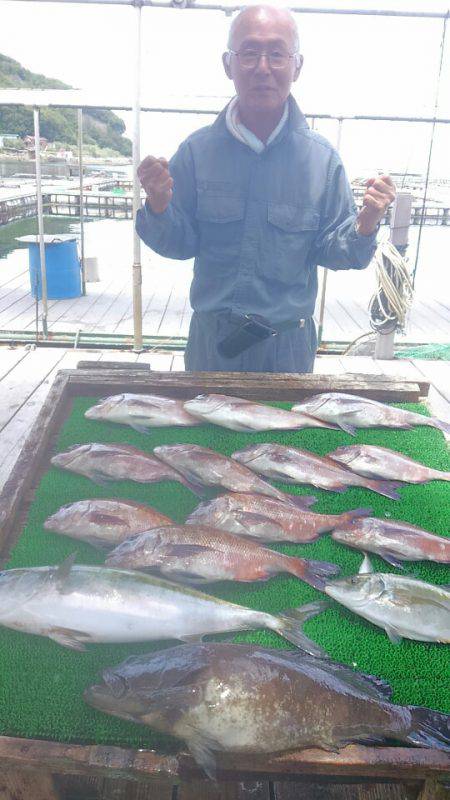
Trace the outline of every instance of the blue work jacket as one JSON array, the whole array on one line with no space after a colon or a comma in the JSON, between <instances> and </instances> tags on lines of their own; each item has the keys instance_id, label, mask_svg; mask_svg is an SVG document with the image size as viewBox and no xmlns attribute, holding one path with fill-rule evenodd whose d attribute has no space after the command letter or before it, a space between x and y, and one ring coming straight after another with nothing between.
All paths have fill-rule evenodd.
<instances>
[{"instance_id":1,"label":"blue work jacket","mask_svg":"<svg viewBox=\"0 0 450 800\"><path fill-rule=\"evenodd\" d=\"M137 213L136 228L142 240L153 250L163 256L176 259L195 258L190 297L193 310L199 312L224 312L260 314L274 324L313 315L317 292L317 265L333 269L364 268L369 264L376 248L376 235L362 236L355 231L356 210L351 189L339 156L327 140L310 130L303 114L290 95L288 120L276 138L259 155L233 136L227 128L224 109L212 125L196 131L183 142L170 162L169 169L174 181L173 197L167 209L161 214L154 214L146 203Z\"/></svg>"}]
</instances>

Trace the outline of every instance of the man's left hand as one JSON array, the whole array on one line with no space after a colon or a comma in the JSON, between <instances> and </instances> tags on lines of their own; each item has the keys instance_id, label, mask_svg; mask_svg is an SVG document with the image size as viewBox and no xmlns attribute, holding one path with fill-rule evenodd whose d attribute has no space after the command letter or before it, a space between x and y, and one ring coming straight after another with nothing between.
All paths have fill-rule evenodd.
<instances>
[{"instance_id":1,"label":"man's left hand","mask_svg":"<svg viewBox=\"0 0 450 800\"><path fill-rule=\"evenodd\" d=\"M390 176L386 175L382 175L375 178L370 178L366 183L366 190L363 200L363 206L357 218L357 228L359 234L366 235L371 235L376 229L378 224L385 214L388 207L393 201L396 195L396 188Z\"/></svg>"}]
</instances>

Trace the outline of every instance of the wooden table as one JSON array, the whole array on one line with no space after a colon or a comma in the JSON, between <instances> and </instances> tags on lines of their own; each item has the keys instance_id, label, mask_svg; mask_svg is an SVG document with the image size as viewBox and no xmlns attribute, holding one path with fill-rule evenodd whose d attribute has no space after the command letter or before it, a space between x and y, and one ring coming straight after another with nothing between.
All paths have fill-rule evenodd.
<instances>
[{"instance_id":1,"label":"wooden table","mask_svg":"<svg viewBox=\"0 0 450 800\"><path fill-rule=\"evenodd\" d=\"M387 800L443 798L448 795L440 782L450 780L450 756L440 751L399 747L368 747L351 745L336 753L313 749L270 757L224 756L219 759L218 785L206 780L190 755L182 752L175 756L96 745L70 745L58 742L0 737L0 800L53 800L57 798L93 800L274 800L333 798ZM0 555L4 561L20 534L24 518L42 474L47 470L52 446L62 423L70 413L72 399L77 396L114 394L125 391L158 393L187 399L202 391L223 392L253 399L297 400L319 391L336 390L347 391L386 401L416 401L428 392L428 382L391 381L383 376L270 375L219 373L156 373L124 364L93 369L85 363L83 369L60 371L0 497Z\"/></svg>"}]
</instances>

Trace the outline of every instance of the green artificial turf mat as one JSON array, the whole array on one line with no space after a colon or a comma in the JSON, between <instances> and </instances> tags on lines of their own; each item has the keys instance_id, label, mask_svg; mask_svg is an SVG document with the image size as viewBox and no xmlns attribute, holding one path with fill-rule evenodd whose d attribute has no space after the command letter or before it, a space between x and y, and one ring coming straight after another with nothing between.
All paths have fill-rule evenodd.
<instances>
[{"instance_id":1,"label":"green artificial turf mat","mask_svg":"<svg viewBox=\"0 0 450 800\"><path fill-rule=\"evenodd\" d=\"M89 708L82 699L82 691L97 680L102 668L118 664L131 654L140 654L176 644L172 642L117 645L90 645L85 653L69 650L45 638L0 628L0 734L52 739L57 741L108 744L175 751L177 742L146 727L128 723ZM128 443L148 452L161 443L194 442L228 454L251 443L273 441L304 447L322 455L339 446L357 442L387 446L438 469L450 469L450 457L441 432L422 426L411 431L361 430L355 438L339 431L314 429L299 431L244 434L209 425L190 428L158 428L146 437L125 426L85 419L83 412L96 401L91 398L77 398L71 414L60 431L56 451L62 451L74 444L94 441ZM393 685L395 702L424 705L450 713L448 646L406 641L395 647L384 632L333 602L329 610L306 623L305 632L323 646L333 658L386 679ZM197 504L199 500L178 482L147 485L119 481L103 487L77 475L51 467L44 475L38 487L24 529L8 564L8 568L58 564L76 550L76 563L101 564L104 556L90 546L44 530L42 522L64 504L87 498L118 497L147 503L181 523ZM355 488L341 494L304 487L288 487L278 482L279 487L298 494L314 494L319 498L313 510L330 514L363 506L372 508L375 515L402 519L439 534L448 535L450 530L449 485L438 480L425 486L407 486L400 489L401 501L394 502L375 493ZM324 596L294 577L280 576L259 584L216 583L208 591L222 598L274 613L288 607L298 606ZM363 556L324 536L312 544L278 546L286 553L335 562L346 576L357 571ZM450 581L450 568L426 563L406 564L406 572L440 585ZM235 635L235 640L277 647L292 647L273 632L261 631ZM397 571L375 556L373 562L376 571L393 572ZM404 408L427 413L421 405L405 404Z\"/></svg>"}]
</instances>

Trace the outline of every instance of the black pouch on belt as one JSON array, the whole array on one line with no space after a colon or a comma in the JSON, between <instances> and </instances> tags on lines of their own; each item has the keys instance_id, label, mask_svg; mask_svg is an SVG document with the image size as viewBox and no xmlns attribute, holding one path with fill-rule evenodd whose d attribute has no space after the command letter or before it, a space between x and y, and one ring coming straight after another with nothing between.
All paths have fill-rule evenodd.
<instances>
[{"instance_id":1,"label":"black pouch on belt","mask_svg":"<svg viewBox=\"0 0 450 800\"><path fill-rule=\"evenodd\" d=\"M243 352L256 343L269 337L276 335L277 331L268 324L248 315L245 315L237 321L236 327L223 339L217 343L217 349L220 355L230 358L238 355Z\"/></svg>"}]
</instances>

